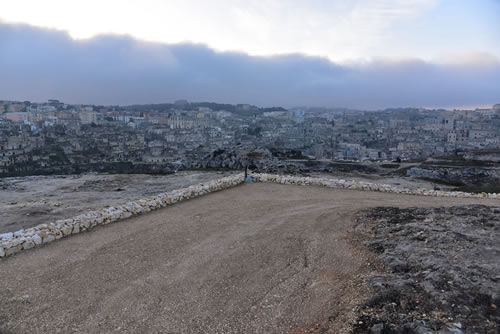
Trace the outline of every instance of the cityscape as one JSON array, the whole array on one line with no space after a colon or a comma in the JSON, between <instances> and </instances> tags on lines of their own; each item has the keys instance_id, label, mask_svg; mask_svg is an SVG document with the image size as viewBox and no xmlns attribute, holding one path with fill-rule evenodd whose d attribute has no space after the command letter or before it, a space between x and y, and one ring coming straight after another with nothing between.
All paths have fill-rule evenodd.
<instances>
[{"instance_id":1,"label":"cityscape","mask_svg":"<svg viewBox=\"0 0 500 334\"><path fill-rule=\"evenodd\" d=\"M135 165L150 170L159 169L167 171L206 167L205 158L218 150L236 150L241 146L282 151L294 151L299 156L320 160L375 161L403 161L452 155L462 151L500 149L500 103L486 109L464 110L435 110L419 108L400 108L371 111L303 107L286 109L279 107L262 108L245 104L191 103L183 99L169 104L122 106L73 105L56 100L50 100L44 103L7 101L0 101L0 173L10 175L62 171L75 165L82 171L92 171L91 166L99 164L121 164ZM231 167L222 163L217 168Z\"/></svg>"},{"instance_id":2,"label":"cityscape","mask_svg":"<svg viewBox=\"0 0 500 334\"><path fill-rule=\"evenodd\" d=\"M500 0L22 0L0 1L0 334L500 334Z\"/></svg>"}]
</instances>

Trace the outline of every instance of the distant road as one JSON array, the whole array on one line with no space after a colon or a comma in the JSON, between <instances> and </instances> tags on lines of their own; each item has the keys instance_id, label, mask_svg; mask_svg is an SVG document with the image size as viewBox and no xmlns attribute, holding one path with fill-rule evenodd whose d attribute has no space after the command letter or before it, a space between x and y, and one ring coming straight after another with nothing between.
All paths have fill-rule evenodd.
<instances>
[{"instance_id":1,"label":"distant road","mask_svg":"<svg viewBox=\"0 0 500 334\"><path fill-rule=\"evenodd\" d=\"M258 183L243 185L188 201L145 215L95 229L0 261L0 333L302 333L314 327L328 333L344 333L354 316L353 308L370 296L362 279L377 270L376 260L350 240L355 215L361 209L378 206L445 206L476 203L499 205L500 201L471 199L426 197Z\"/></svg>"}]
</instances>

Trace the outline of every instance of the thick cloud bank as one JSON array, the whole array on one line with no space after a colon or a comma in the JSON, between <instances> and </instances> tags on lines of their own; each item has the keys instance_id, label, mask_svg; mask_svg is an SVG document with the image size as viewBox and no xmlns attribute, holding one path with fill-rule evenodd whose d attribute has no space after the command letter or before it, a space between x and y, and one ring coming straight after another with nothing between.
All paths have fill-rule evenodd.
<instances>
[{"instance_id":1,"label":"thick cloud bank","mask_svg":"<svg viewBox=\"0 0 500 334\"><path fill-rule=\"evenodd\" d=\"M22 25L0 24L0 99L9 99L41 101L54 97L72 103L125 104L167 102L181 98L197 101L215 101L233 103L250 103L260 105L316 105L374 109L392 106L454 106L491 104L500 102L500 64L497 59L485 57L467 61L436 64L417 60L391 61L381 60L363 64L341 65L333 63L326 59L295 54L272 57L254 57L241 53L218 53L204 45L182 44L169 45L143 42L126 36L103 35L88 40L76 41L63 32Z\"/></svg>"}]
</instances>

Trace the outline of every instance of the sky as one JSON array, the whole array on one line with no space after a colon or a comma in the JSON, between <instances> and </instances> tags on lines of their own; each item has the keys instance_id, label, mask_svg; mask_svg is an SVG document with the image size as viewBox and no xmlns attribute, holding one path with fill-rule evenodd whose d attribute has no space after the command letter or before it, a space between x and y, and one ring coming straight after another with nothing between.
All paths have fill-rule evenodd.
<instances>
[{"instance_id":1,"label":"sky","mask_svg":"<svg viewBox=\"0 0 500 334\"><path fill-rule=\"evenodd\" d=\"M41 100L56 98L73 103L120 104L167 102L184 97L190 100L289 106L304 105L373 109L402 106L435 107L464 107L487 106L500 101L500 0L287 0L168 0L85 0L17 0L0 2L0 99Z\"/></svg>"}]
</instances>

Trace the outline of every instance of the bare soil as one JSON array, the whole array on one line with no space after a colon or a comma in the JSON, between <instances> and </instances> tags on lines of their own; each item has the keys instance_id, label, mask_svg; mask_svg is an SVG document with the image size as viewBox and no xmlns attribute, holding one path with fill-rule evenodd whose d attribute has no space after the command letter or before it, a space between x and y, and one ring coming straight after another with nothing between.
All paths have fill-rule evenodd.
<instances>
[{"instance_id":1,"label":"bare soil","mask_svg":"<svg viewBox=\"0 0 500 334\"><path fill-rule=\"evenodd\" d=\"M369 210L359 217L360 224L356 229L363 232L365 245L377 255L389 270L388 274L371 277L369 283L375 295L364 305L354 333L364 333L369 332L391 334L433 332L458 334L463 333L484 333L495 334L500 332L500 223L498 219L500 207L470 205L445 208L413 208L403 209L391 207L381 207Z\"/></svg>"},{"instance_id":2,"label":"bare soil","mask_svg":"<svg viewBox=\"0 0 500 334\"><path fill-rule=\"evenodd\" d=\"M353 244L352 237L359 210L384 205L395 207L431 206L448 206L479 203L487 205L499 204L492 200L423 197L332 189L255 183L247 184L191 200L148 214L98 228L0 261L0 333L349 333L358 316L358 309L372 296L366 279L385 272L373 253L360 244Z\"/></svg>"},{"instance_id":3,"label":"bare soil","mask_svg":"<svg viewBox=\"0 0 500 334\"><path fill-rule=\"evenodd\" d=\"M92 174L49 176L39 176L4 178L0 178L0 233L11 232L45 223L54 222L59 219L65 219L83 213L113 205L121 204L147 196L156 195L160 193L219 178L232 173L229 172L182 171L169 175L119 174Z\"/></svg>"}]
</instances>

